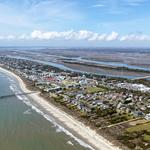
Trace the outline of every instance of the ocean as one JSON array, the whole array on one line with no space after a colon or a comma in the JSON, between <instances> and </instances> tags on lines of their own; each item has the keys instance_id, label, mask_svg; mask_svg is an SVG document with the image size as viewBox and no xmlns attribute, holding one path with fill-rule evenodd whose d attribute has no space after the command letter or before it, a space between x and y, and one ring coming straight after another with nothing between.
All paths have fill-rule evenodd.
<instances>
[{"instance_id":1,"label":"ocean","mask_svg":"<svg viewBox=\"0 0 150 150\"><path fill-rule=\"evenodd\" d=\"M56 121L53 117L48 115L38 106L31 101L27 96L23 95L16 95L21 92L19 85L15 79L5 74L0 72L0 150L87 150L92 148L89 145L75 136ZM7 97L7 95L14 95L14 96Z\"/></svg>"}]
</instances>

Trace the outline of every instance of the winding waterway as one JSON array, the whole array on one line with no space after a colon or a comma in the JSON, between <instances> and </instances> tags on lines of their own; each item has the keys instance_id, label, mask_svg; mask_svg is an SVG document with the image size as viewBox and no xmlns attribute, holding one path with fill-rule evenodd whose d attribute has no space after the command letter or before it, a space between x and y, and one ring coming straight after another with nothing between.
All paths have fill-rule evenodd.
<instances>
[{"instance_id":1,"label":"winding waterway","mask_svg":"<svg viewBox=\"0 0 150 150\"><path fill-rule=\"evenodd\" d=\"M69 71L92 74L104 75L110 77L117 77L122 78L133 79L138 77L149 76L149 73L137 72L137 73L133 71L124 71L123 69L120 71L116 71L112 69L113 70L101 69L97 69L99 70L92 69L92 67L86 71L85 66L81 67L83 66L78 67L74 67L70 65L63 64L56 62L47 61L34 59L29 57L15 56L9 56L11 55L7 56L11 58L22 59L32 61L47 65L55 67L63 70L66 71L68 70ZM126 67L130 69L138 69L142 71L150 71L150 69L148 68L141 67L137 66L133 66L126 64L121 63L105 62L89 60L82 59L78 58L73 58L76 60L82 60L84 62L93 62L97 64L106 65L108 65L120 67Z\"/></svg>"}]
</instances>

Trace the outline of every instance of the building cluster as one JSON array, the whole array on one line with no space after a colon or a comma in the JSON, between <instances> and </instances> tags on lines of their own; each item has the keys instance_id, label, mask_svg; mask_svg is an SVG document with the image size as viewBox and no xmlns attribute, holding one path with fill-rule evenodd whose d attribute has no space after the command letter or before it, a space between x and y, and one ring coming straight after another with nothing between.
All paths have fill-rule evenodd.
<instances>
[{"instance_id":1,"label":"building cluster","mask_svg":"<svg viewBox=\"0 0 150 150\"><path fill-rule=\"evenodd\" d=\"M118 83L116 86L120 88L124 88L130 90L138 91L145 92L149 92L150 94L150 87L148 87L142 84L138 84L128 83Z\"/></svg>"},{"instance_id":2,"label":"building cluster","mask_svg":"<svg viewBox=\"0 0 150 150\"><path fill-rule=\"evenodd\" d=\"M90 113L93 109L99 109L104 110L108 109L115 108L117 113L128 113L136 117L143 117L150 121L150 98L149 94L144 94L150 92L150 88L143 85L134 84L128 83L120 83L120 81L113 85L113 80L108 82L100 77L98 81L95 77L90 78L83 74L75 75L72 72L56 71L55 68L35 62L21 59L17 59L5 57L0 57L0 63L9 69L16 72L20 75L29 80L33 82L35 86L43 92L48 93L49 97L54 99L66 105L71 108L75 108L83 112ZM145 93L138 95L132 91L140 91ZM127 89L122 91L121 89Z\"/></svg>"}]
</instances>

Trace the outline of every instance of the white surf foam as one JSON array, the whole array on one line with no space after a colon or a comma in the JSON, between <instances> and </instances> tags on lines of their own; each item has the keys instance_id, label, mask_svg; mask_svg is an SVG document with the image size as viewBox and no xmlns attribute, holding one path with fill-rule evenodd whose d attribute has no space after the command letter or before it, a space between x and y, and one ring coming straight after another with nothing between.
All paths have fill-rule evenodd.
<instances>
[{"instance_id":1,"label":"white surf foam","mask_svg":"<svg viewBox=\"0 0 150 150\"><path fill-rule=\"evenodd\" d=\"M9 86L12 91L15 92L15 88L11 85Z\"/></svg>"},{"instance_id":2,"label":"white surf foam","mask_svg":"<svg viewBox=\"0 0 150 150\"><path fill-rule=\"evenodd\" d=\"M56 132L58 133L63 132L58 128L56 128Z\"/></svg>"},{"instance_id":3,"label":"white surf foam","mask_svg":"<svg viewBox=\"0 0 150 150\"><path fill-rule=\"evenodd\" d=\"M67 141L67 145L68 144L73 146L74 145L71 141Z\"/></svg>"},{"instance_id":4,"label":"white surf foam","mask_svg":"<svg viewBox=\"0 0 150 150\"><path fill-rule=\"evenodd\" d=\"M16 95L18 99L23 100L23 99L20 95Z\"/></svg>"},{"instance_id":5,"label":"white surf foam","mask_svg":"<svg viewBox=\"0 0 150 150\"><path fill-rule=\"evenodd\" d=\"M31 109L28 109L22 113L25 115L29 115L32 114Z\"/></svg>"},{"instance_id":6,"label":"white surf foam","mask_svg":"<svg viewBox=\"0 0 150 150\"><path fill-rule=\"evenodd\" d=\"M11 83L15 83L15 82L12 78L8 77L8 79Z\"/></svg>"}]
</instances>

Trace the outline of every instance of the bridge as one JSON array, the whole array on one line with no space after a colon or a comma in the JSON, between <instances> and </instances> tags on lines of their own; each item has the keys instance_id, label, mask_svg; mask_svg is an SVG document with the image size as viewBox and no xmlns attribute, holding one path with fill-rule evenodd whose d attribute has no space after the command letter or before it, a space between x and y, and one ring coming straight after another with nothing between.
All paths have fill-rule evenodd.
<instances>
[{"instance_id":1,"label":"bridge","mask_svg":"<svg viewBox=\"0 0 150 150\"><path fill-rule=\"evenodd\" d=\"M146 76L142 77L138 77L131 80L137 80L146 79L150 78L150 76Z\"/></svg>"},{"instance_id":2,"label":"bridge","mask_svg":"<svg viewBox=\"0 0 150 150\"><path fill-rule=\"evenodd\" d=\"M14 97L18 95L29 95L34 93L38 93L36 92L26 92L28 93L23 92L22 93L14 94L12 94L0 96L0 99L9 98L10 97Z\"/></svg>"}]
</instances>

